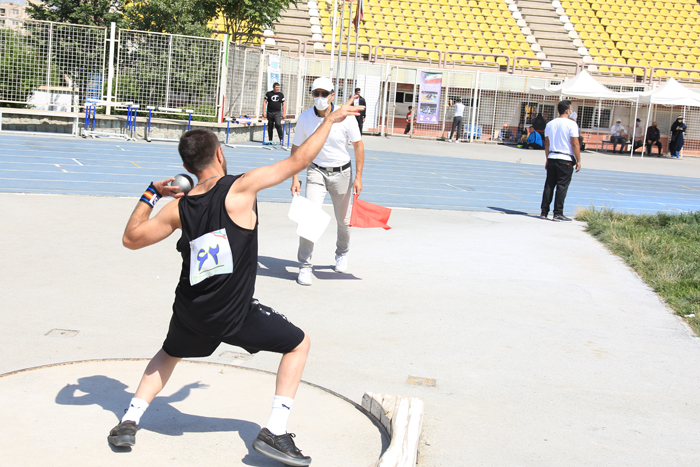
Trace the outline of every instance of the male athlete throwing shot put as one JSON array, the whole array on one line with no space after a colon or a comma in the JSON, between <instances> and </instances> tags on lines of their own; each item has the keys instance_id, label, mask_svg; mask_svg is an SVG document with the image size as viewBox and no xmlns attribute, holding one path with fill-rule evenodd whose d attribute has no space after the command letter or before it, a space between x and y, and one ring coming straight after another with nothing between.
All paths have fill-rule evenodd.
<instances>
[{"instance_id":1,"label":"male athlete throwing shot put","mask_svg":"<svg viewBox=\"0 0 700 467\"><path fill-rule=\"evenodd\" d=\"M269 351L283 354L277 374L275 395L269 420L253 443L254 450L291 466L307 466L312 461L295 446L292 434L286 432L286 424L303 371L310 346L310 338L283 316L253 298L257 268L258 225L256 196L259 191L283 182L307 167L323 147L333 124L341 122L348 116L357 116L362 107L352 107L352 99L337 111L327 115L316 131L289 157L272 165L258 168L237 176L227 175L226 160L216 135L209 130L199 129L186 132L181 138L178 149L185 169L197 176L199 183L186 195L177 192L178 187L167 186L172 179L152 183L140 199L127 224L122 243L130 249L139 249L161 241L178 229L183 231L176 247L182 256L182 268L177 288L169 330L162 347L149 363L133 398L120 424L111 430L108 439L114 446L133 446L141 416L163 388L181 358L210 356L222 342L241 347L250 352ZM161 196L172 196L176 199L150 219L153 207Z\"/></svg>"}]
</instances>

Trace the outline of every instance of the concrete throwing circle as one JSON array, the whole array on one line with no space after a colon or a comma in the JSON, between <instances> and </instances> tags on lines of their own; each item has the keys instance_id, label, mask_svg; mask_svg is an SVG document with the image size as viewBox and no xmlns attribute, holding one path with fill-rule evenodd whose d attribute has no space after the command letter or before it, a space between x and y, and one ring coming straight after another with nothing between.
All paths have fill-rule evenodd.
<instances>
[{"instance_id":1,"label":"concrete throwing circle","mask_svg":"<svg viewBox=\"0 0 700 467\"><path fill-rule=\"evenodd\" d=\"M202 362L182 361L176 368L167 386L153 402L141 421L134 448L114 448L106 441L109 430L118 423L132 397L148 359L128 360L97 360L46 366L0 375L0 396L3 401L4 422L0 428L0 451L3 459L13 465L34 466L166 466L283 466L279 462L266 458L252 449L252 442L267 421L275 386L275 374L240 367ZM370 466L376 463L387 444L386 437L366 414L344 399L313 385L301 383L287 429L297 435L296 442L305 455L311 455L314 466Z\"/></svg>"}]
</instances>

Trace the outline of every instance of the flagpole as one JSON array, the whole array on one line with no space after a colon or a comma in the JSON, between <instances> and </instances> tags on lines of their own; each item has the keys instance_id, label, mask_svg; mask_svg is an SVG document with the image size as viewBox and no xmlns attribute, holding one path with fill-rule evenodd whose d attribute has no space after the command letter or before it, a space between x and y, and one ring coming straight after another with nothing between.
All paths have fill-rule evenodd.
<instances>
[{"instance_id":1,"label":"flagpole","mask_svg":"<svg viewBox=\"0 0 700 467\"><path fill-rule=\"evenodd\" d=\"M356 28L356 47L354 60L353 73L353 93L354 95L354 90L357 86L357 65L359 49L359 30L361 17L361 13L363 13L363 0L358 0L358 8L356 14L357 21Z\"/></svg>"},{"instance_id":2,"label":"flagpole","mask_svg":"<svg viewBox=\"0 0 700 467\"><path fill-rule=\"evenodd\" d=\"M333 14L332 37L332 43L330 63L330 76L331 82L333 78L333 65L335 49L335 42L337 23L337 1L339 0L334 0L333 7Z\"/></svg>"},{"instance_id":3,"label":"flagpole","mask_svg":"<svg viewBox=\"0 0 700 467\"><path fill-rule=\"evenodd\" d=\"M347 99L347 88L349 56L350 51L349 48L351 41L351 34L353 29L351 26L353 7L353 0L350 3L348 35L347 40L345 64L344 76L343 95L343 103L345 103Z\"/></svg>"},{"instance_id":4,"label":"flagpole","mask_svg":"<svg viewBox=\"0 0 700 467\"><path fill-rule=\"evenodd\" d=\"M336 70L336 82L335 91L334 105L337 105L338 93L339 82L340 70L340 64L342 55L343 33L344 24L345 8L345 4L346 0L343 0L343 5L342 7L343 11L341 15L341 19L339 39L338 54L338 58Z\"/></svg>"}]
</instances>

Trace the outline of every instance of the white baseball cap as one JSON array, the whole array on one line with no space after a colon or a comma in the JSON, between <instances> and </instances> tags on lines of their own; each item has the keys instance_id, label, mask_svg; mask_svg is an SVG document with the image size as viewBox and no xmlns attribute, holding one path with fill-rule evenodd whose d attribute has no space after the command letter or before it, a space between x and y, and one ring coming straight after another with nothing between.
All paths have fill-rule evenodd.
<instances>
[{"instance_id":1,"label":"white baseball cap","mask_svg":"<svg viewBox=\"0 0 700 467\"><path fill-rule=\"evenodd\" d=\"M320 77L315 79L311 86L311 90L321 89L330 92L334 92L334 85L331 79L326 77Z\"/></svg>"}]
</instances>

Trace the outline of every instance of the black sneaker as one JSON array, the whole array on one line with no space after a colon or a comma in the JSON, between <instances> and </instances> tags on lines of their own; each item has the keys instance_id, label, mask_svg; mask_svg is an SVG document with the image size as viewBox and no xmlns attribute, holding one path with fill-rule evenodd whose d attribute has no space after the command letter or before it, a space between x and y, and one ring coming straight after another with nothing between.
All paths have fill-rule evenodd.
<instances>
[{"instance_id":1,"label":"black sneaker","mask_svg":"<svg viewBox=\"0 0 700 467\"><path fill-rule=\"evenodd\" d=\"M553 221L558 222L570 222L573 220L569 218L568 218L561 214L555 214L553 217Z\"/></svg>"},{"instance_id":2,"label":"black sneaker","mask_svg":"<svg viewBox=\"0 0 700 467\"><path fill-rule=\"evenodd\" d=\"M261 454L291 466L308 466L311 462L311 457L303 455L299 449L295 445L293 438L296 436L292 433L287 433L283 435L273 435L267 428L263 428L253 442L253 448Z\"/></svg>"},{"instance_id":3,"label":"black sneaker","mask_svg":"<svg viewBox=\"0 0 700 467\"><path fill-rule=\"evenodd\" d=\"M542 212L539 217L541 219L546 220L548 215L548 213Z\"/></svg>"},{"instance_id":4,"label":"black sneaker","mask_svg":"<svg viewBox=\"0 0 700 467\"><path fill-rule=\"evenodd\" d=\"M111 430L108 439L111 444L118 447L131 446L135 445L135 436L139 426L133 421L123 421Z\"/></svg>"}]
</instances>

